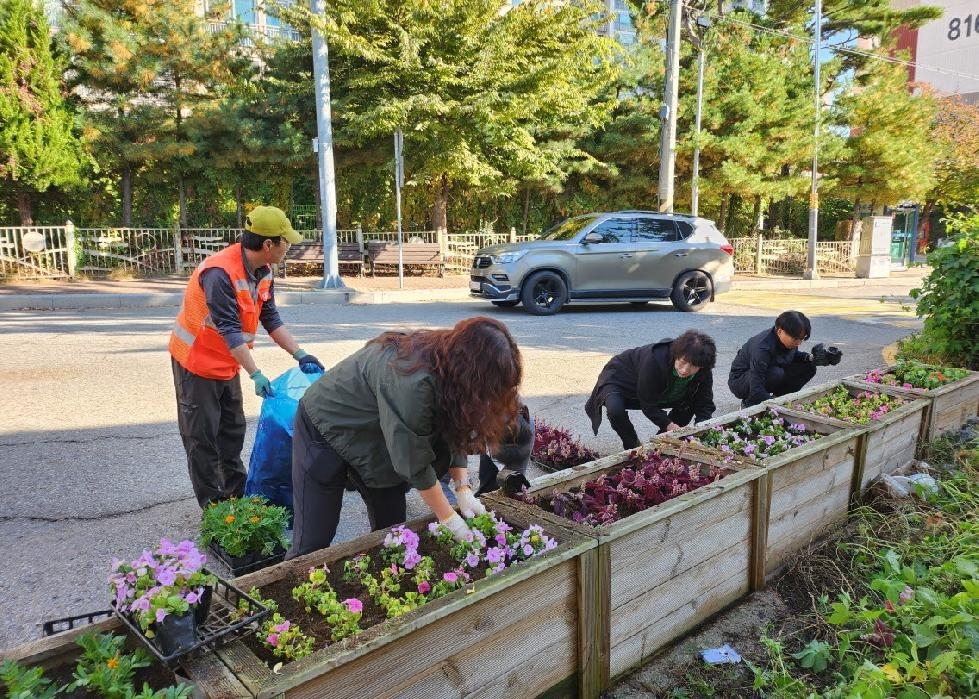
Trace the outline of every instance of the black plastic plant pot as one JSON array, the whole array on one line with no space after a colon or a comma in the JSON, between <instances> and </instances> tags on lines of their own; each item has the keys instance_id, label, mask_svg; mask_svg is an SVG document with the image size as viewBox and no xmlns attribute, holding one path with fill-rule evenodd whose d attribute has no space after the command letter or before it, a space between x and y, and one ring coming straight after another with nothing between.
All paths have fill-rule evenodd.
<instances>
[{"instance_id":1,"label":"black plastic plant pot","mask_svg":"<svg viewBox=\"0 0 979 699\"><path fill-rule=\"evenodd\" d=\"M197 642L197 614L195 609L193 613L189 611L181 615L169 614L160 622L153 625L155 634L154 641L164 655L170 656L191 650Z\"/></svg>"},{"instance_id":2,"label":"black plastic plant pot","mask_svg":"<svg viewBox=\"0 0 979 699\"><path fill-rule=\"evenodd\" d=\"M207 549L230 570L232 577L237 577L275 564L283 561L286 551L280 547L276 547L275 551L270 555L266 555L261 551L250 552L242 556L231 556L219 545L212 542Z\"/></svg>"},{"instance_id":3,"label":"black plastic plant pot","mask_svg":"<svg viewBox=\"0 0 979 699\"><path fill-rule=\"evenodd\" d=\"M131 613L119 611L113 604L113 612L134 635L142 641L155 658L172 669L185 657L192 653L215 649L246 630L248 626L267 617L271 610L221 577L216 576L215 586L205 588L201 600L192 612L176 618L186 618L190 620L193 638L188 641L186 636L181 635L178 640L161 640L161 632L173 615L168 616L159 624L154 627L155 638L147 638Z\"/></svg>"}]
</instances>

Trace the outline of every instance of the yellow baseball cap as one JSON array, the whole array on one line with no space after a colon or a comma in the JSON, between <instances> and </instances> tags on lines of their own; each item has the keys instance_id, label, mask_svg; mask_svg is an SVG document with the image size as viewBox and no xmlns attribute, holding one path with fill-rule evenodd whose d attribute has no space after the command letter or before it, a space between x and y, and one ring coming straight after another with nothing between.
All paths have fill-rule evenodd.
<instances>
[{"instance_id":1,"label":"yellow baseball cap","mask_svg":"<svg viewBox=\"0 0 979 699\"><path fill-rule=\"evenodd\" d=\"M303 242L303 237L293 229L289 219L281 209L271 206L258 206L247 215L245 223L245 229L258 235L266 237L280 236L291 244Z\"/></svg>"}]
</instances>

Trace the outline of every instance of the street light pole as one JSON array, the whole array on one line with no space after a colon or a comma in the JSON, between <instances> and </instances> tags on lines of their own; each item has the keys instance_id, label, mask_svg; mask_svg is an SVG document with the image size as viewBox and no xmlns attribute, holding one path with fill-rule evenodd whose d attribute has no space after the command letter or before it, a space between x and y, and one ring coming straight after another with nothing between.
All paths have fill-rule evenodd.
<instances>
[{"instance_id":1,"label":"street light pole","mask_svg":"<svg viewBox=\"0 0 979 699\"><path fill-rule=\"evenodd\" d=\"M672 212L674 203L674 180L680 52L680 30L682 15L682 0L671 0L671 5L667 37L666 79L664 101L660 116L663 121L661 128L659 180L658 186L659 212Z\"/></svg>"},{"instance_id":2,"label":"street light pole","mask_svg":"<svg viewBox=\"0 0 979 699\"><path fill-rule=\"evenodd\" d=\"M698 34L694 39L698 54L698 66L697 89L695 120L695 134L696 138L692 164L691 193L691 213L695 216L699 215L699 163L700 155L699 138L701 129L705 58L704 37ZM702 15L697 18L697 26L706 32L710 25L710 20L706 15Z\"/></svg>"},{"instance_id":3,"label":"street light pole","mask_svg":"<svg viewBox=\"0 0 979 699\"><path fill-rule=\"evenodd\" d=\"M804 279L818 279L816 256L818 213L818 144L822 104L820 85L820 61L822 5L821 0L815 0L814 35L814 49L813 54L814 76L815 116L810 198L809 207L807 264L804 273Z\"/></svg>"},{"instance_id":4,"label":"street light pole","mask_svg":"<svg viewBox=\"0 0 979 699\"><path fill-rule=\"evenodd\" d=\"M328 49L325 39L314 21L311 26L313 57L313 71L317 124L317 144L319 187L321 206L321 229L323 233L324 259L324 277L319 287L323 289L341 289L346 288L339 274L337 247L336 216L337 212L331 117L331 104ZM311 0L310 9L315 17L324 18L326 6L325 0Z\"/></svg>"}]
</instances>

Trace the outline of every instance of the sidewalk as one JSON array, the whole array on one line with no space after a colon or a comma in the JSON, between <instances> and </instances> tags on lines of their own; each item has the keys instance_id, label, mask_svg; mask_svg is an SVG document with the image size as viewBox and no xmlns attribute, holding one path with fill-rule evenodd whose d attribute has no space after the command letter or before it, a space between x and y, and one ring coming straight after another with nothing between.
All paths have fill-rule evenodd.
<instances>
[{"instance_id":1,"label":"sidewalk","mask_svg":"<svg viewBox=\"0 0 979 699\"><path fill-rule=\"evenodd\" d=\"M0 284L0 311L150 307L179 307L188 277L171 276L161 278L126 280L27 280ZM276 278L276 301L281 306L311 304L376 304L463 300L470 298L468 287L468 275L447 275L443 277L404 275L402 288L398 275L383 276L341 277L346 288L321 290L322 278L300 277ZM758 277L750 275L737 275L732 285L732 291L761 290L781 291L824 288L865 287L916 287L931 270L927 267L915 267L892 271L890 277L878 279L858 279L850 277L831 277L814 280L804 280L797 277Z\"/></svg>"}]
</instances>

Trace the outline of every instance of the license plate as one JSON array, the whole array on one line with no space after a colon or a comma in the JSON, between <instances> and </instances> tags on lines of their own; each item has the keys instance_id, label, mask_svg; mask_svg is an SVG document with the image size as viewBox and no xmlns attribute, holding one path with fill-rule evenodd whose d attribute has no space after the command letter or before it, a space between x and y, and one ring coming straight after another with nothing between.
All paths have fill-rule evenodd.
<instances>
[{"instance_id":1,"label":"license plate","mask_svg":"<svg viewBox=\"0 0 979 699\"><path fill-rule=\"evenodd\" d=\"M481 292L482 283L478 281L470 281L469 286L470 290L476 292Z\"/></svg>"}]
</instances>

